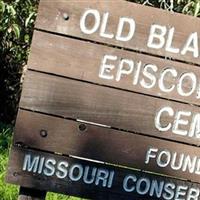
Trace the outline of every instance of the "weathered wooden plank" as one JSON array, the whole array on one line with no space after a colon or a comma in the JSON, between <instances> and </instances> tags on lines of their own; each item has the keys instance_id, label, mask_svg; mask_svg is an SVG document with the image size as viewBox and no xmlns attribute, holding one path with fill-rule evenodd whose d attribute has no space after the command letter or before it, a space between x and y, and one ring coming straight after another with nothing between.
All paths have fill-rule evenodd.
<instances>
[{"instance_id":1,"label":"weathered wooden plank","mask_svg":"<svg viewBox=\"0 0 200 200\"><path fill-rule=\"evenodd\" d=\"M80 123L69 120L62 119L25 111L19 111L14 138L14 143L33 148L41 149L49 152L56 152L67 155L72 155L97 160L104 162L116 164L144 170L185 179L197 182L199 182L200 168L200 148L176 143L134 134L91 125L85 125L83 132L81 130ZM191 164L187 163L187 159L191 160ZM156 152L151 149L158 149ZM170 157L166 155L170 153Z\"/></svg>"},{"instance_id":2,"label":"weathered wooden plank","mask_svg":"<svg viewBox=\"0 0 200 200\"><path fill-rule=\"evenodd\" d=\"M198 145L200 144L198 128L199 115L198 117L199 108L195 106L177 103L170 101L133 93L111 88L91 84L64 78L31 71L28 71L24 83L20 107L28 109L65 117L84 120L111 126L117 128L159 137ZM172 114L167 111L161 112L164 108L171 109ZM194 135L190 136L187 134L191 134L191 130L194 130ZM161 131L160 126L167 129ZM160 119L160 123L156 121L155 118ZM159 118L158 112L162 116ZM182 120L187 122L178 122ZM184 111L181 113L178 111Z\"/></svg>"},{"instance_id":3,"label":"weathered wooden plank","mask_svg":"<svg viewBox=\"0 0 200 200\"><path fill-rule=\"evenodd\" d=\"M174 179L157 175L149 174L144 172L105 165L88 161L80 160L73 158L66 157L53 154L45 153L39 151L23 149L13 147L7 176L7 181L10 183L19 184L26 187L40 189L42 188L48 191L50 191L92 199L98 200L107 199L114 199L127 200L133 198L137 200L144 199L152 200L157 199L174 199L180 197L188 200L193 199L199 199L199 184ZM41 166L41 173L38 168L37 164L37 160L41 161L43 159ZM32 161L35 159L32 169L30 165L28 166L27 160ZM98 177L105 177L101 179L98 182ZM59 163L61 163L62 168L59 168ZM85 181L91 179L90 183ZM95 176L90 176L92 172ZM87 169L89 169L89 173L87 173ZM35 173L33 171L35 167ZM84 174L86 178L84 179Z\"/></svg>"},{"instance_id":4,"label":"weathered wooden plank","mask_svg":"<svg viewBox=\"0 0 200 200\"><path fill-rule=\"evenodd\" d=\"M180 60L200 64L199 53L199 47L198 40L200 32L198 28L200 25L200 20L190 16L184 16L186 15L172 13L158 9L144 6L121 0L110 1L104 0L100 1L96 0L91 1L89 0L79 1L75 3L71 0L67 1L63 0L55 1L42 0L39 9L39 14L37 19L36 28L66 35L100 42L114 45L157 55L165 57L171 57ZM133 37L127 41L121 41L116 39L117 30L120 18L131 19L135 20L135 32ZM84 14L89 9L97 10L96 16L100 16L98 27L98 19L96 19L97 24L97 28L94 27L95 19L92 14L86 18L85 27L90 30L97 29L91 34L85 34L83 30L80 27L80 21ZM122 34L124 37L128 35L130 30L128 22L126 22ZM153 39L153 43L157 48L152 47L153 45L147 45L150 37L151 28L155 36ZM163 39L160 40L159 34L165 35ZM157 25L161 28L155 28L155 33L152 27ZM188 50L189 46L193 49Z\"/></svg>"},{"instance_id":5,"label":"weathered wooden plank","mask_svg":"<svg viewBox=\"0 0 200 200\"><path fill-rule=\"evenodd\" d=\"M200 99L200 91L199 87L200 83L200 69L197 67L185 64L162 59L154 57L117 49L100 45L88 43L81 41L63 37L35 31L30 55L28 64L29 68L54 74L60 75L91 82L115 87L137 92L181 101L200 105L199 97ZM184 79L183 84L180 84L180 77L186 73L193 73L197 79L195 88L191 95L187 96L183 96L178 90L179 86L183 87L183 91L187 93L190 92L194 82L188 77ZM101 75L100 70L103 63L103 59L105 55L111 55L117 57L115 61L109 59L104 63L114 65L115 69L111 70L111 72L107 73L103 70L104 77ZM151 67L148 71L156 79L156 83L150 88L145 88L142 83L144 80L146 85L152 84L152 80L149 80L149 75L148 77L144 75L144 67L150 64L157 67L157 72L153 71ZM125 62L123 69L129 74L123 74L120 78L116 75L120 72L120 60L125 59L133 62L134 66L130 73L131 65ZM172 70L176 70L177 75L176 79L172 73ZM113 76L113 79L106 79L104 75ZM141 62L140 70L138 71L139 63ZM139 79L136 78L138 73L139 72ZM172 87L175 87L170 91L168 89ZM164 78L162 82L162 74ZM170 69L170 71L166 71Z\"/></svg>"}]
</instances>

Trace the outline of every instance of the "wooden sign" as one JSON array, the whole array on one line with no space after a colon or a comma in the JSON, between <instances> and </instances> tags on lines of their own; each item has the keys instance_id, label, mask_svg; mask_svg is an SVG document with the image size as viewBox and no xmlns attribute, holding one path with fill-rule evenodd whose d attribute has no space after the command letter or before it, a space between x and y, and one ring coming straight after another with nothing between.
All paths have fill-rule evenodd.
<instances>
[{"instance_id":1,"label":"wooden sign","mask_svg":"<svg viewBox=\"0 0 200 200\"><path fill-rule=\"evenodd\" d=\"M122 0L110 1L103 0L83 1L76 3L71 0L66 0L53 1L41 0L28 63L28 68L23 86L7 177L8 182L20 185L22 187L42 191L50 191L92 199L135 199L198 200L200 196L200 148L200 104L199 31L200 23L198 19L143 6Z\"/></svg>"},{"instance_id":2,"label":"wooden sign","mask_svg":"<svg viewBox=\"0 0 200 200\"><path fill-rule=\"evenodd\" d=\"M69 157L32 150L17 147L13 147L11 154L10 163L8 170L9 174L7 178L8 181L26 187L43 189L48 191L49 190L65 194L71 194L73 195L96 200L109 199L114 200L119 199L128 200L133 198L138 200L149 199L147 200L163 199L163 200L180 198L189 200L190 199L198 199L200 191L199 184L173 179L175 178L164 177L126 168L122 168L110 165L83 160L75 158Z\"/></svg>"},{"instance_id":3,"label":"wooden sign","mask_svg":"<svg viewBox=\"0 0 200 200\"><path fill-rule=\"evenodd\" d=\"M162 11L158 9L153 9L122 0L110 1L103 1L93 0L92 2L84 1L76 4L71 0L67 2L64 0L59 0L58 2L50 3L46 0L41 2L38 20L36 24L36 28L76 38L80 38L84 40L95 41L102 44L107 44L115 46L137 51L142 53L155 54L164 57L174 58L181 61L185 61L193 63L200 64L199 53L199 43L198 39L200 34L199 28L200 24L199 20L192 17L185 16L181 14L171 14L166 11Z\"/></svg>"}]
</instances>

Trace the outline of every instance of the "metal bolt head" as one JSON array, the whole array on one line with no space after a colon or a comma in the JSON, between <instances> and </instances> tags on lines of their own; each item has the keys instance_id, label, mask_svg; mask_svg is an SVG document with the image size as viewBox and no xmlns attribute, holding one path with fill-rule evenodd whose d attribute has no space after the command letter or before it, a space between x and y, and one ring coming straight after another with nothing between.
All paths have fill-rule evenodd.
<instances>
[{"instance_id":1,"label":"metal bolt head","mask_svg":"<svg viewBox=\"0 0 200 200\"><path fill-rule=\"evenodd\" d=\"M48 133L47 130L40 130L40 136L43 137L47 137Z\"/></svg>"},{"instance_id":2,"label":"metal bolt head","mask_svg":"<svg viewBox=\"0 0 200 200\"><path fill-rule=\"evenodd\" d=\"M63 19L67 21L68 19L69 21L69 15L67 13L63 13Z\"/></svg>"},{"instance_id":3,"label":"metal bolt head","mask_svg":"<svg viewBox=\"0 0 200 200\"><path fill-rule=\"evenodd\" d=\"M79 124L79 128L78 126L80 132L85 132L87 130L87 126L84 124L83 123Z\"/></svg>"},{"instance_id":4,"label":"metal bolt head","mask_svg":"<svg viewBox=\"0 0 200 200\"><path fill-rule=\"evenodd\" d=\"M15 177L16 177L20 174L18 172L14 172L13 175Z\"/></svg>"}]
</instances>

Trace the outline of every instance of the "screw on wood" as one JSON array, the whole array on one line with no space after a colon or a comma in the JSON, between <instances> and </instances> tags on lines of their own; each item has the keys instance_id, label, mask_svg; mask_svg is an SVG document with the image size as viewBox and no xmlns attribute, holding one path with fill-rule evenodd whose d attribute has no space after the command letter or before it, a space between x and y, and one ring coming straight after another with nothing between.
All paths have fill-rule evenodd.
<instances>
[{"instance_id":1,"label":"screw on wood","mask_svg":"<svg viewBox=\"0 0 200 200\"><path fill-rule=\"evenodd\" d=\"M69 21L69 15L67 13L63 13L63 19L67 21L68 19Z\"/></svg>"},{"instance_id":2,"label":"screw on wood","mask_svg":"<svg viewBox=\"0 0 200 200\"><path fill-rule=\"evenodd\" d=\"M83 123L79 124L79 128L78 126L80 132L85 132L87 130L87 126L84 124Z\"/></svg>"},{"instance_id":3,"label":"screw on wood","mask_svg":"<svg viewBox=\"0 0 200 200\"><path fill-rule=\"evenodd\" d=\"M40 130L40 136L43 137L47 137L48 133L47 130Z\"/></svg>"},{"instance_id":4,"label":"screw on wood","mask_svg":"<svg viewBox=\"0 0 200 200\"><path fill-rule=\"evenodd\" d=\"M19 173L18 172L14 172L13 175L14 177L15 175L15 177L19 175Z\"/></svg>"}]
</instances>

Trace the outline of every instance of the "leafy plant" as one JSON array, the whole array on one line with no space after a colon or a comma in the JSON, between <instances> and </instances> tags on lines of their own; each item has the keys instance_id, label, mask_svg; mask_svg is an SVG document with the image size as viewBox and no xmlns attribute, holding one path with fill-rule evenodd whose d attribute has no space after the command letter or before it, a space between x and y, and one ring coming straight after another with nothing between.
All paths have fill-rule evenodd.
<instances>
[{"instance_id":1,"label":"leafy plant","mask_svg":"<svg viewBox=\"0 0 200 200\"><path fill-rule=\"evenodd\" d=\"M130 1L142 4L151 6L160 8L171 11L182 13L195 16L197 17L200 16L200 1L198 0L130 0Z\"/></svg>"},{"instance_id":2,"label":"leafy plant","mask_svg":"<svg viewBox=\"0 0 200 200\"><path fill-rule=\"evenodd\" d=\"M6 122L11 122L14 118L17 109L16 106L19 99L20 94L20 90L21 76L23 72L23 68L26 64L33 30L34 23L37 11L38 0L0 0L0 37L1 41L0 46L0 98L0 120Z\"/></svg>"}]
</instances>

